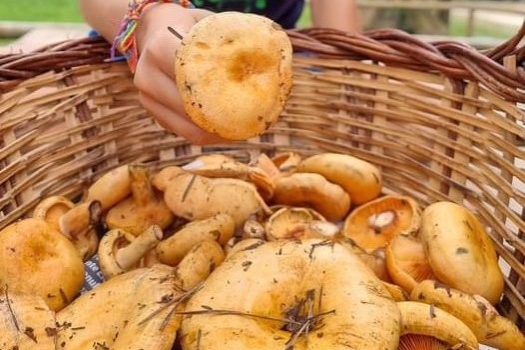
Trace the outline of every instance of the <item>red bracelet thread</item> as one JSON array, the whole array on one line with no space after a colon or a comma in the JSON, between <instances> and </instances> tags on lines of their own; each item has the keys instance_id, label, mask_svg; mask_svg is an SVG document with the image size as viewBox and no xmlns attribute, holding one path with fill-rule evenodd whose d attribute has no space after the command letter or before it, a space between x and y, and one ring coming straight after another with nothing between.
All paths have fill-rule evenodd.
<instances>
[{"instance_id":1,"label":"red bracelet thread","mask_svg":"<svg viewBox=\"0 0 525 350\"><path fill-rule=\"evenodd\" d=\"M122 21L119 31L113 42L111 49L111 58L114 59L117 50L121 52L125 57L132 72L134 73L138 62L138 54L136 42L135 33L139 20L145 7L150 4L157 3L174 3L186 8L192 7L190 0L131 0L128 5L128 10Z\"/></svg>"}]
</instances>

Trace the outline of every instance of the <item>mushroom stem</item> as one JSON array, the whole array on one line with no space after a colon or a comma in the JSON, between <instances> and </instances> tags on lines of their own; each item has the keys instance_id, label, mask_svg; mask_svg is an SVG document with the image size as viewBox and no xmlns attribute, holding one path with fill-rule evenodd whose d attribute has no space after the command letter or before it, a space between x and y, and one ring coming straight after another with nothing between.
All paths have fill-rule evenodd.
<instances>
[{"instance_id":1,"label":"mushroom stem","mask_svg":"<svg viewBox=\"0 0 525 350\"><path fill-rule=\"evenodd\" d=\"M149 227L142 233L134 239L127 245L117 250L115 254L115 259L117 263L122 269L126 270L136 265L144 255L145 255L159 243L163 236L163 232L161 228L155 224Z\"/></svg>"},{"instance_id":2,"label":"mushroom stem","mask_svg":"<svg viewBox=\"0 0 525 350\"><path fill-rule=\"evenodd\" d=\"M76 206L65 213L59 218L59 224L60 232L70 239L72 239L84 233L100 221L101 217L101 203L96 200L82 203Z\"/></svg>"}]
</instances>

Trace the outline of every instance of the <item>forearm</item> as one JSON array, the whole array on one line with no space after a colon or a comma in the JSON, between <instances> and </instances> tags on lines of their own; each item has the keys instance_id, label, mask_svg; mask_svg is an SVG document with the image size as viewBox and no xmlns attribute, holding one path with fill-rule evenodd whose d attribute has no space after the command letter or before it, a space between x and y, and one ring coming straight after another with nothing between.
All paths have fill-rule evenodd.
<instances>
[{"instance_id":1,"label":"forearm","mask_svg":"<svg viewBox=\"0 0 525 350\"><path fill-rule=\"evenodd\" d=\"M79 0L80 10L87 24L93 28L107 40L111 42L117 34L121 24L121 22L126 13L128 4L128 0Z\"/></svg>"},{"instance_id":2,"label":"forearm","mask_svg":"<svg viewBox=\"0 0 525 350\"><path fill-rule=\"evenodd\" d=\"M135 34L139 53L147 37L151 37L156 31L160 30L168 32L167 26L170 26L179 32L184 33L197 21L203 17L210 14L208 11L196 9L188 10L178 5L171 3L154 3L145 8L140 17ZM86 22L108 41L112 42L117 35L121 26L124 17L128 9L128 0L80 0L80 9Z\"/></svg>"},{"instance_id":3,"label":"forearm","mask_svg":"<svg viewBox=\"0 0 525 350\"><path fill-rule=\"evenodd\" d=\"M333 28L353 32L357 32L361 31L360 17L358 11L357 0L310 0L311 6L312 26L315 27Z\"/></svg>"}]
</instances>

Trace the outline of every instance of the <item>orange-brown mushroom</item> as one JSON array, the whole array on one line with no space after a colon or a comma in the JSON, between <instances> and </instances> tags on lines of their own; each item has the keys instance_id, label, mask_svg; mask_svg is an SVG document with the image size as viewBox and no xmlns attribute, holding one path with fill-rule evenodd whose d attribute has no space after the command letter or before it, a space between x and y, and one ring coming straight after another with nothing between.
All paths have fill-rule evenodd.
<instances>
[{"instance_id":1,"label":"orange-brown mushroom","mask_svg":"<svg viewBox=\"0 0 525 350\"><path fill-rule=\"evenodd\" d=\"M59 224L59 220L61 216L73 208L75 205L73 202L64 196L56 195L45 198L39 202L33 211L32 217L42 219L48 222L54 229L60 230Z\"/></svg>"},{"instance_id":2,"label":"orange-brown mushroom","mask_svg":"<svg viewBox=\"0 0 525 350\"><path fill-rule=\"evenodd\" d=\"M134 165L129 165L129 173L130 179L131 195L117 203L109 209L105 216L105 222L109 229L122 229L136 236L140 234L150 226L156 225L163 229L169 226L174 220L174 216L163 200L162 196L162 192L155 190L151 183L149 168L144 166Z\"/></svg>"},{"instance_id":3,"label":"orange-brown mushroom","mask_svg":"<svg viewBox=\"0 0 525 350\"><path fill-rule=\"evenodd\" d=\"M283 207L272 214L265 223L265 234L267 240L291 239L308 238L323 238L322 231L320 226L317 231L314 223L323 222L328 222L321 214L310 208L298 207ZM332 230L325 234L329 235L332 234L333 237L340 229L336 228L335 232ZM330 224L335 226L335 224L328 223ZM332 238L327 236L325 238Z\"/></svg>"},{"instance_id":4,"label":"orange-brown mushroom","mask_svg":"<svg viewBox=\"0 0 525 350\"><path fill-rule=\"evenodd\" d=\"M347 154L333 153L322 153L303 159L298 165L296 171L315 173L322 175L330 182L340 185L349 195L352 201L352 205L355 206L368 202L376 198L380 195L382 188L382 176L380 170L376 166L371 163L356 157Z\"/></svg>"},{"instance_id":5,"label":"orange-brown mushroom","mask_svg":"<svg viewBox=\"0 0 525 350\"><path fill-rule=\"evenodd\" d=\"M55 345L55 338L56 328L55 313L48 306L41 296L33 294L12 293L6 289L0 288L0 349L11 350L56 350Z\"/></svg>"},{"instance_id":6,"label":"orange-brown mushroom","mask_svg":"<svg viewBox=\"0 0 525 350\"><path fill-rule=\"evenodd\" d=\"M343 219L347 214L350 208L351 203L351 199L341 186L330 182L320 174L312 173L295 173L288 176L282 177L275 180L275 184L274 195L272 201L276 204L280 204L295 207L304 207L311 208L317 211L328 221L337 222Z\"/></svg>"},{"instance_id":7,"label":"orange-brown mushroom","mask_svg":"<svg viewBox=\"0 0 525 350\"><path fill-rule=\"evenodd\" d=\"M184 37L181 45L176 52L174 74L186 112L192 121L208 132L215 133L226 139L237 140L250 138L260 134L276 122L288 98L292 84L292 48L289 37L281 27L266 17L250 13L231 12L227 11L208 16L198 21Z\"/></svg>"},{"instance_id":8,"label":"orange-brown mushroom","mask_svg":"<svg viewBox=\"0 0 525 350\"><path fill-rule=\"evenodd\" d=\"M98 256L100 268L106 280L140 266L140 262L161 240L163 236L163 232L161 228L155 224L146 228L140 235L136 236L124 230L118 229L109 230L101 239L98 249Z\"/></svg>"},{"instance_id":9,"label":"orange-brown mushroom","mask_svg":"<svg viewBox=\"0 0 525 350\"><path fill-rule=\"evenodd\" d=\"M269 214L272 212L253 184L243 180L232 178L209 178L183 171L172 176L166 181L158 181L158 185L164 188L164 199L167 205L176 216L191 221L205 219L217 214L228 214L233 218L237 229L241 228L245 221L252 215L258 212Z\"/></svg>"},{"instance_id":10,"label":"orange-brown mushroom","mask_svg":"<svg viewBox=\"0 0 525 350\"><path fill-rule=\"evenodd\" d=\"M235 233L235 223L233 218L227 214L220 213L205 219L191 221L165 239L158 243L155 249L156 255L160 262L168 265L175 266L183 259L194 246L207 239L211 239L217 241L219 245L224 246Z\"/></svg>"},{"instance_id":11,"label":"orange-brown mushroom","mask_svg":"<svg viewBox=\"0 0 525 350\"><path fill-rule=\"evenodd\" d=\"M69 210L58 218L58 223L59 231L74 244L83 260L87 260L96 253L99 242L99 238L97 228L101 223L103 214L100 201L94 200L93 201L80 203Z\"/></svg>"},{"instance_id":12,"label":"orange-brown mushroom","mask_svg":"<svg viewBox=\"0 0 525 350\"><path fill-rule=\"evenodd\" d=\"M398 350L447 350L451 348L448 345L436 338L431 336L426 335L412 334L407 334L400 336Z\"/></svg>"},{"instance_id":13,"label":"orange-brown mushroom","mask_svg":"<svg viewBox=\"0 0 525 350\"><path fill-rule=\"evenodd\" d=\"M427 279L435 279L435 276L429 263L422 243L413 236L398 235L392 239L385 249L385 261L388 272L394 282L406 291L410 293L415 286L420 282Z\"/></svg>"},{"instance_id":14,"label":"orange-brown mushroom","mask_svg":"<svg viewBox=\"0 0 525 350\"><path fill-rule=\"evenodd\" d=\"M433 203L425 208L422 215L421 226L418 236L423 244L430 265L438 280L454 288L470 294L479 294L491 302L494 306L499 300L504 290L504 277L498 262L498 256L493 242L481 222L476 215L465 207L453 202L442 201Z\"/></svg>"},{"instance_id":15,"label":"orange-brown mushroom","mask_svg":"<svg viewBox=\"0 0 525 350\"><path fill-rule=\"evenodd\" d=\"M272 197L274 188L273 180L267 172L262 168L238 161L231 157L221 154L206 154L198 157L193 161L182 166L182 169L190 173L213 178L232 178L244 180L254 184L262 197L266 200Z\"/></svg>"},{"instance_id":16,"label":"orange-brown mushroom","mask_svg":"<svg viewBox=\"0 0 525 350\"><path fill-rule=\"evenodd\" d=\"M12 223L0 231L0 282L0 288L6 288L13 293L20 293L39 295L53 311L59 310L70 303L79 292L84 281L84 264L75 247L68 239L42 219L28 218Z\"/></svg>"},{"instance_id":17,"label":"orange-brown mushroom","mask_svg":"<svg viewBox=\"0 0 525 350\"><path fill-rule=\"evenodd\" d=\"M400 195L392 194L383 196L362 205L352 210L345 220L342 231L342 235L350 238L356 242L359 246L368 251L384 247L396 236L400 234L407 235L417 232L420 224L420 214L421 210L417 202L412 197Z\"/></svg>"}]
</instances>

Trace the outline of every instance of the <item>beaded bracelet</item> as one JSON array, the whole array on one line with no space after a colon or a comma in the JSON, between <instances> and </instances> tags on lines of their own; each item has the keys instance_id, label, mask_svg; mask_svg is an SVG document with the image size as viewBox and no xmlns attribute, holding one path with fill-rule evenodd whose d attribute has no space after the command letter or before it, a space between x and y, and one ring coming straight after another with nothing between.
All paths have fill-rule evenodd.
<instances>
[{"instance_id":1,"label":"beaded bracelet","mask_svg":"<svg viewBox=\"0 0 525 350\"><path fill-rule=\"evenodd\" d=\"M127 61L130 68L134 74L136 67L138 60L138 54L136 42L135 33L140 17L145 7L150 4L157 3L174 3L186 8L194 7L189 0L131 0L128 5L128 10L122 21L119 31L113 42L111 49L111 58L114 59L116 50L121 52Z\"/></svg>"}]
</instances>

